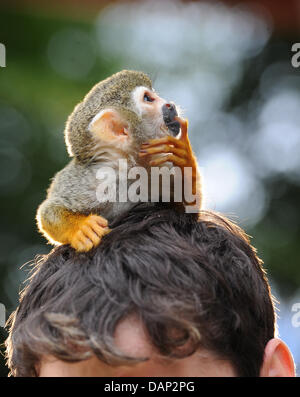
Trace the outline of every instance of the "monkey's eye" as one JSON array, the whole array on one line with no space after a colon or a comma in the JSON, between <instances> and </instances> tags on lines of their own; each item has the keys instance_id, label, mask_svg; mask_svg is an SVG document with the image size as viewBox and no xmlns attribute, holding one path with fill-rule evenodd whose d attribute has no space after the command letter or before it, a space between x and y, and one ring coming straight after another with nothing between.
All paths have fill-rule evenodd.
<instances>
[{"instance_id":1,"label":"monkey's eye","mask_svg":"<svg viewBox=\"0 0 300 397\"><path fill-rule=\"evenodd\" d=\"M145 93L143 99L145 102L152 102L155 100L148 95L150 94Z\"/></svg>"}]
</instances>

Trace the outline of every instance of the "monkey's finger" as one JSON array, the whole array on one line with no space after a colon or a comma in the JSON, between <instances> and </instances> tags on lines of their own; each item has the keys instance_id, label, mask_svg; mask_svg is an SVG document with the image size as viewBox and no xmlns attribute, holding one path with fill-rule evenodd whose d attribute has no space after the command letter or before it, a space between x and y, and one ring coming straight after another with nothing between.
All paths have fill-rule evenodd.
<instances>
[{"instance_id":1,"label":"monkey's finger","mask_svg":"<svg viewBox=\"0 0 300 397\"><path fill-rule=\"evenodd\" d=\"M84 252L88 251L88 250L84 244L85 243L77 242L75 245L73 242L72 246L76 251L80 252Z\"/></svg>"},{"instance_id":2,"label":"monkey's finger","mask_svg":"<svg viewBox=\"0 0 300 397\"><path fill-rule=\"evenodd\" d=\"M186 140L187 138L188 132L187 134L188 126L188 120L186 119L181 119L180 117L176 116L175 115L175 120L179 122L181 127L181 135L179 139L182 140Z\"/></svg>"},{"instance_id":3,"label":"monkey's finger","mask_svg":"<svg viewBox=\"0 0 300 397\"><path fill-rule=\"evenodd\" d=\"M184 149L185 147L185 142L183 142L179 139L176 138L169 135L168 135L161 138L152 139L145 143L141 145L141 149L143 150L143 149L151 147L156 146L163 144L171 144L175 146L176 147Z\"/></svg>"},{"instance_id":4,"label":"monkey's finger","mask_svg":"<svg viewBox=\"0 0 300 397\"><path fill-rule=\"evenodd\" d=\"M97 223L102 227L107 227L108 225L108 221L103 217L99 215L91 215L89 218L90 221L95 221Z\"/></svg>"},{"instance_id":5,"label":"monkey's finger","mask_svg":"<svg viewBox=\"0 0 300 397\"><path fill-rule=\"evenodd\" d=\"M94 223L90 223L90 225L89 225L92 229L100 238L104 235L108 233L110 230L109 231L108 227L104 227L100 226L97 222L92 222Z\"/></svg>"},{"instance_id":6,"label":"monkey's finger","mask_svg":"<svg viewBox=\"0 0 300 397\"><path fill-rule=\"evenodd\" d=\"M84 233L82 229L81 229L77 232L76 239L76 240L82 244L82 245L86 246L90 246L89 250L90 249L93 247L93 243L89 236L88 236Z\"/></svg>"},{"instance_id":7,"label":"monkey's finger","mask_svg":"<svg viewBox=\"0 0 300 397\"><path fill-rule=\"evenodd\" d=\"M98 245L100 241L101 237L101 233L100 235L94 231L91 227L87 225L83 225L81 230L88 239L90 239L94 246Z\"/></svg>"},{"instance_id":8,"label":"monkey's finger","mask_svg":"<svg viewBox=\"0 0 300 397\"><path fill-rule=\"evenodd\" d=\"M172 154L168 154L168 155L161 158L158 158L150 161L149 164L152 166L157 166L169 161L173 162L173 164L178 166L181 167L185 165L186 165L186 160L181 158L177 156Z\"/></svg>"},{"instance_id":9,"label":"monkey's finger","mask_svg":"<svg viewBox=\"0 0 300 397\"><path fill-rule=\"evenodd\" d=\"M82 243L81 250L81 252L86 252L90 250L94 247L94 245L91 241L90 239L86 239L84 243Z\"/></svg>"},{"instance_id":10,"label":"monkey's finger","mask_svg":"<svg viewBox=\"0 0 300 397\"><path fill-rule=\"evenodd\" d=\"M79 241L73 241L69 244L77 251L82 252L84 247L82 243Z\"/></svg>"},{"instance_id":11,"label":"monkey's finger","mask_svg":"<svg viewBox=\"0 0 300 397\"><path fill-rule=\"evenodd\" d=\"M74 237L71 242L71 246L77 251L81 252L85 252L89 250L93 247L93 245L92 241L83 234L81 230L79 230Z\"/></svg>"},{"instance_id":12,"label":"monkey's finger","mask_svg":"<svg viewBox=\"0 0 300 397\"><path fill-rule=\"evenodd\" d=\"M108 228L104 228L103 231L103 235L105 235L111 232L111 229L107 227Z\"/></svg>"},{"instance_id":13,"label":"monkey's finger","mask_svg":"<svg viewBox=\"0 0 300 397\"><path fill-rule=\"evenodd\" d=\"M163 145L156 146L154 147L150 147L140 150L139 156L142 157L144 157L150 154L163 153L172 153L177 155L183 158L186 157L187 157L187 153L185 149L175 148L174 146L170 146L170 145L165 144Z\"/></svg>"}]
</instances>

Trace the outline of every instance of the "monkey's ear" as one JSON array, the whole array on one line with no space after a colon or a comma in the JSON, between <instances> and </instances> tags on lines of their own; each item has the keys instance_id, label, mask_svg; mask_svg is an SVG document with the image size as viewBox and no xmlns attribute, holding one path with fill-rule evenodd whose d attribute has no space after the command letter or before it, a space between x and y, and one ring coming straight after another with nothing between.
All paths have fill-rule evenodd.
<instances>
[{"instance_id":1,"label":"monkey's ear","mask_svg":"<svg viewBox=\"0 0 300 397\"><path fill-rule=\"evenodd\" d=\"M89 125L89 129L94 135L102 140L109 142L113 140L127 140L129 132L128 122L124 121L120 115L116 110L112 109L105 109L101 111L94 117Z\"/></svg>"}]
</instances>

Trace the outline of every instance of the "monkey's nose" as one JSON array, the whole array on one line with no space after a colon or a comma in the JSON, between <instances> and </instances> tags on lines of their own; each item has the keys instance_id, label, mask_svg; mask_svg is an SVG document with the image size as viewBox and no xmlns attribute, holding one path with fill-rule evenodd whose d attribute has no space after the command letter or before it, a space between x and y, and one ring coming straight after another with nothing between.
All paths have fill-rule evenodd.
<instances>
[{"instance_id":1,"label":"monkey's nose","mask_svg":"<svg viewBox=\"0 0 300 397\"><path fill-rule=\"evenodd\" d=\"M163 118L165 124L173 136L177 136L179 132L180 128L180 123L174 119L178 114L176 108L174 104L167 103L162 106L162 110Z\"/></svg>"},{"instance_id":2,"label":"monkey's nose","mask_svg":"<svg viewBox=\"0 0 300 397\"><path fill-rule=\"evenodd\" d=\"M175 115L177 115L177 111L175 105L170 103L167 103L163 105L163 109L165 107L170 114L172 116L173 116L174 119Z\"/></svg>"}]
</instances>

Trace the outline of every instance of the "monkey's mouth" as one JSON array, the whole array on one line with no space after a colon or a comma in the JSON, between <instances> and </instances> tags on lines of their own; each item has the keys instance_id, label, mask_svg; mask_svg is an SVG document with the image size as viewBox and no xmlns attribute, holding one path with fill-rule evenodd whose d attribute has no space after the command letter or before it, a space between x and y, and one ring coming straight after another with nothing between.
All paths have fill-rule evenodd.
<instances>
[{"instance_id":1,"label":"monkey's mouth","mask_svg":"<svg viewBox=\"0 0 300 397\"><path fill-rule=\"evenodd\" d=\"M179 134L180 128L180 123L174 118L179 115L178 114L175 105L167 103L162 106L163 119L165 124L165 125L170 133L175 137Z\"/></svg>"}]
</instances>

